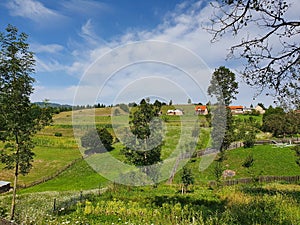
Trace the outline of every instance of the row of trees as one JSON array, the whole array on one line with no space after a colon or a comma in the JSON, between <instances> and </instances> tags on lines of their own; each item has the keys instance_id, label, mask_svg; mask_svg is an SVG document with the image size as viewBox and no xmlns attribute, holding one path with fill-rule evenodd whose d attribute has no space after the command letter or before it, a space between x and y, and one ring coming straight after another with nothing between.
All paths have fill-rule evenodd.
<instances>
[{"instance_id":1,"label":"row of trees","mask_svg":"<svg viewBox=\"0 0 300 225\"><path fill-rule=\"evenodd\" d=\"M273 107L269 107L263 116L263 121L262 130L266 132L270 132L276 137L282 137L294 135L300 133L300 114L295 111L293 111L285 112L282 108L278 107L274 108Z\"/></svg>"}]
</instances>

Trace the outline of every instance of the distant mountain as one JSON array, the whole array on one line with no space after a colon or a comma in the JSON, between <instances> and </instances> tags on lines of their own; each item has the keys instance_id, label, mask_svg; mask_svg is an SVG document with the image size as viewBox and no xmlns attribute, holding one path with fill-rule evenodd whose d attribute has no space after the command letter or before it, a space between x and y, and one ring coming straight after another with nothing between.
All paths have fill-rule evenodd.
<instances>
[{"instance_id":1,"label":"distant mountain","mask_svg":"<svg viewBox=\"0 0 300 225\"><path fill-rule=\"evenodd\" d=\"M52 103L50 102L46 104L49 106L55 108L72 108L73 106L66 104ZM41 107L45 107L45 102L35 102L33 103Z\"/></svg>"}]
</instances>

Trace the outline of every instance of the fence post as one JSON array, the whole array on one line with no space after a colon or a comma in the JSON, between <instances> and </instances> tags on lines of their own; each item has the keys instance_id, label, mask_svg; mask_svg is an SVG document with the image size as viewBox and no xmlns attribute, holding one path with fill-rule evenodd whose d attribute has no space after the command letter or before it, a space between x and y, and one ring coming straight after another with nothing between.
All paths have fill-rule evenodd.
<instances>
[{"instance_id":1,"label":"fence post","mask_svg":"<svg viewBox=\"0 0 300 225\"><path fill-rule=\"evenodd\" d=\"M54 198L53 207L53 212L57 211L56 210L56 198Z\"/></svg>"},{"instance_id":2,"label":"fence post","mask_svg":"<svg viewBox=\"0 0 300 225\"><path fill-rule=\"evenodd\" d=\"M83 191L80 191L80 202L84 201L83 200Z\"/></svg>"}]
</instances>

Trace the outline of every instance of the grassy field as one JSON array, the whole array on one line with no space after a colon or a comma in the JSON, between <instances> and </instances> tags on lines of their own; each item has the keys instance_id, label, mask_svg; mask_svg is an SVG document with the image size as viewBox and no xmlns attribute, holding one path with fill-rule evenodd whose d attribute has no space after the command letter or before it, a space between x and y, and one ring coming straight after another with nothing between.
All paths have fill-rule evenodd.
<instances>
[{"instance_id":1,"label":"grassy field","mask_svg":"<svg viewBox=\"0 0 300 225\"><path fill-rule=\"evenodd\" d=\"M227 151L226 155L226 159L223 163L224 169L234 170L237 174L233 178L238 178L251 177L251 174L258 176L261 175L293 176L300 174L300 167L296 163L295 152L288 147L282 148L277 147L270 145L259 145L252 148L240 148L233 150ZM199 171L199 166L201 158L193 159L188 163L188 167L192 169L195 179L196 183L205 185L209 180L215 180L214 173L215 161L204 171ZM253 155L254 161L253 166L249 169L242 166L244 161L248 155ZM180 182L180 172L175 177L175 182Z\"/></svg>"},{"instance_id":2,"label":"grassy field","mask_svg":"<svg viewBox=\"0 0 300 225\"><path fill-rule=\"evenodd\" d=\"M288 148L275 148L269 145L264 145L260 146L256 146L251 149L247 149L241 148L233 150L227 152L227 158L224 163L224 169L234 170L236 174L235 178L251 177L249 170L242 166L244 160L249 154L253 154L254 160L254 164L251 169L251 173L255 175L268 175L291 176L300 174L300 168L295 162L295 156L293 151ZM96 188L100 185L103 186L109 182L89 167L85 160L81 160L70 168L54 179L34 187L22 190L22 192L30 193L32 192L51 191L83 190ZM193 175L195 178L195 184L206 186L209 181L215 180L214 169L216 162L213 162L206 170L202 171L199 170L199 166L202 158L196 158L189 161L187 165L192 171ZM124 156L120 153L121 145L119 142L113 152L107 153L119 160L124 160ZM174 183L181 184L181 171L179 171L175 176ZM107 166L108 172L113 168ZM99 157L105 158L104 155Z\"/></svg>"},{"instance_id":3,"label":"grassy field","mask_svg":"<svg viewBox=\"0 0 300 225\"><path fill-rule=\"evenodd\" d=\"M150 187L129 187L111 184L103 194L100 189L92 191L88 193L72 192L43 192L30 194L23 194L19 196L17 212L17 222L24 224L124 224L183 224L198 224L203 225L224 224L228 225L235 224L249 225L256 224L272 225L275 224L300 224L300 185L269 184L259 188L242 186L226 187L215 189L211 189L200 186L191 186L188 193L181 195L181 185L160 185L156 188ZM9 203L9 198L5 196L0 196L0 208ZM56 203L54 213L54 198Z\"/></svg>"},{"instance_id":4,"label":"grassy field","mask_svg":"<svg viewBox=\"0 0 300 225\"><path fill-rule=\"evenodd\" d=\"M121 161L126 160L121 152L123 146L121 142L114 143L114 148L111 152L100 155L95 155L83 160L74 136L72 122L72 112L64 112L54 116L54 124L47 127L38 133L34 139L36 146L34 150L36 156L33 163L33 168L27 176L20 176L20 184L28 184L54 174L75 160L79 160L53 179L35 186L18 191L17 221L29 224L156 224L300 224L300 190L299 185L264 184L262 188L247 186L225 187L214 189L208 188L208 182L215 179L213 171L216 164L215 160L204 172L199 170L201 158L190 159L187 164L195 178L195 183L185 195L181 195L181 171L177 171L172 185L167 185L163 180L156 189L150 186L144 187L127 187L114 184L93 170L88 164L88 160L100 160L103 168L107 168L107 172L114 172L114 165L106 166L108 156ZM252 175L300 175L300 168L295 162L295 153L289 148L281 148L270 145L262 145L247 149L242 148L227 151L226 159L223 163L224 169L234 170L236 174L235 178L248 177ZM175 153L186 148L182 139L186 140L189 132L195 125L193 111L188 107L184 109L187 115L183 117L177 116L161 116L165 126L164 143L162 150L162 159L177 157ZM107 127L109 131L118 137L118 131L112 128L111 123L120 126L128 121L128 117L122 110L120 116L111 116L111 108L91 110L77 110L74 116L80 118L78 125L83 125L82 133L92 124L101 127ZM196 144L196 149L203 149L210 145L210 130L204 116L198 116L198 122L201 126L199 139ZM0 218L8 208L11 197L8 193L0 196ZM250 170L241 166L248 155L253 155L254 163ZM12 171L1 170L0 179L12 181ZM57 207L62 207L53 215L53 202L55 198L57 202ZM110 187L104 194L98 195L103 187ZM83 199L80 193L85 190L95 194L84 194ZM164 106L162 110L167 111L170 106ZM259 134L264 138L269 134ZM91 119L91 113L97 116ZM239 115L239 119L249 118L244 117ZM171 106L175 108L184 108L179 106ZM259 121L262 117L254 117ZM60 133L60 138L54 135Z\"/></svg>"},{"instance_id":5,"label":"grassy field","mask_svg":"<svg viewBox=\"0 0 300 225\"><path fill-rule=\"evenodd\" d=\"M78 191L91 189L95 189L101 187L107 186L108 181L101 176L92 169L87 163L84 159L82 159L76 163L57 177L51 180L41 184L28 188L21 190L20 193L31 193L49 191L59 191L57 192L66 191Z\"/></svg>"},{"instance_id":6,"label":"grassy field","mask_svg":"<svg viewBox=\"0 0 300 225\"><path fill-rule=\"evenodd\" d=\"M74 137L72 123L72 112L63 112L54 116L54 122L52 126L48 126L38 133L34 140L37 146L34 150L36 156L33 164L33 168L27 176L20 176L20 184L29 184L44 177L50 176L76 159L80 158L81 155ZM253 154L255 161L251 171L255 174L270 175L294 175L299 174L299 167L296 166L294 153L288 148L275 148L272 146L256 146L255 148L249 149L240 149L228 151L227 155L227 159L224 163L225 169L230 169L236 171L236 178L249 177L249 171L242 166L243 161L249 154ZM190 112L183 118L179 116L162 116L166 129L164 137L164 144L162 148L162 159L168 158L177 149L184 148L180 142L180 138L184 131L181 127L183 123L187 129L192 129L194 125L194 116L189 106L184 110ZM82 121L91 121L89 118L91 114L96 115L95 122L97 126L107 126L109 130L115 135L110 124L123 124L128 120L128 116L123 113L119 116L111 117L112 108L101 108L95 110L91 109L74 111L74 116L83 117ZM214 180L213 171L215 161L204 171L199 171L199 166L201 159L192 159L188 165L192 170L196 178L196 183L205 184L210 180ZM210 145L209 133L210 129L205 127L200 130L200 136L197 143L196 149L203 149ZM114 144L114 150L110 152L111 156L121 161L125 160L124 155L120 153L123 145L119 142ZM1 170L0 179L5 180L12 181L12 171ZM86 175L81 178L82 183L86 183L86 188L94 188L94 184L89 185L89 180L84 178ZM56 188L60 189L60 181L62 185L67 177L63 176L56 178L59 180ZM47 191L50 188L55 189L56 185L49 182L49 188L46 183L42 185ZM200 124L205 124L205 117L199 115L198 119ZM175 176L175 182L180 182L180 173ZM238 115L238 119L249 118L249 116ZM61 133L62 137L56 137L54 133ZM162 111L166 111L170 106L164 106ZM85 170L89 173L96 173L92 170ZM72 172L75 174L80 172L76 170ZM171 106L177 108L183 108L180 106ZM261 120L261 116L256 118L256 120ZM79 184L79 189L82 188ZM69 190L72 190L72 185Z\"/></svg>"}]
</instances>

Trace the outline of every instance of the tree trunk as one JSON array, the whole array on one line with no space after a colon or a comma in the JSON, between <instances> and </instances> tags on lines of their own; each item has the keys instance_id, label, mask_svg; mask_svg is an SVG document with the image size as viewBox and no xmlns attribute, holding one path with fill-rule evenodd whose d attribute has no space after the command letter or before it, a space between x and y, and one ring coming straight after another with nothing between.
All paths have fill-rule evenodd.
<instances>
[{"instance_id":1,"label":"tree trunk","mask_svg":"<svg viewBox=\"0 0 300 225\"><path fill-rule=\"evenodd\" d=\"M18 163L16 164L15 173L14 182L13 193L11 207L11 214L10 219L13 220L14 218L15 210L16 194L17 185L18 177Z\"/></svg>"},{"instance_id":2,"label":"tree trunk","mask_svg":"<svg viewBox=\"0 0 300 225\"><path fill-rule=\"evenodd\" d=\"M13 220L14 218L15 210L16 194L17 189L17 185L19 170L19 139L17 131L15 134L16 148L16 162L15 171L14 182L13 193L11 207L11 214L10 219Z\"/></svg>"}]
</instances>

